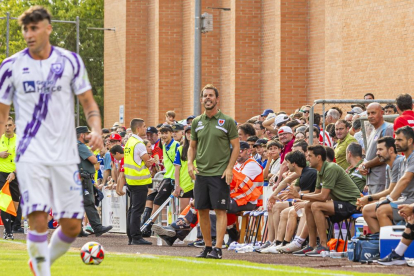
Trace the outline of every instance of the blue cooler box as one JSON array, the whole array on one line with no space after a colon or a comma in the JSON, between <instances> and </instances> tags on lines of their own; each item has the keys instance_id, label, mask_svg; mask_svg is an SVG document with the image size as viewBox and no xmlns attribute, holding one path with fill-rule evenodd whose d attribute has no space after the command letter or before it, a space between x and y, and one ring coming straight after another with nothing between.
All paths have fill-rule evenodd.
<instances>
[{"instance_id":1,"label":"blue cooler box","mask_svg":"<svg viewBox=\"0 0 414 276\"><path fill-rule=\"evenodd\" d=\"M405 225L397 225L393 226L389 226L381 227L380 232L380 258L384 258L393 250L391 249L395 249L402 238L402 235L405 229ZM414 241L408 248L404 255L405 257L414 258Z\"/></svg>"}]
</instances>

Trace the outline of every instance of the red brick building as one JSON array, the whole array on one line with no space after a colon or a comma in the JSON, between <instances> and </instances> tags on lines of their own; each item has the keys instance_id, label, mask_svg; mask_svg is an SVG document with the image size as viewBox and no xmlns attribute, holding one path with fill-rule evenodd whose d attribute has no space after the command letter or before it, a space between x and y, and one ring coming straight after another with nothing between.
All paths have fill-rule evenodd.
<instances>
[{"instance_id":1,"label":"red brick building","mask_svg":"<svg viewBox=\"0 0 414 276\"><path fill-rule=\"evenodd\" d=\"M413 1L348 0L202 0L202 12L214 14L214 31L202 35L202 85L213 83L221 93L221 109L241 122L269 108L291 112L302 105L311 103L316 99L361 99L366 92L374 93L377 98L393 98L400 93L410 93L414 85L413 55L414 21L412 16L414 5ZM105 32L105 127L111 126L119 117L119 106L124 105L126 125L133 117L143 117L150 126L163 121L166 110L175 110L178 120L193 114L194 20L194 0L105 0L105 27L116 27L116 32ZM230 12L207 7L231 8Z\"/></svg>"}]
</instances>

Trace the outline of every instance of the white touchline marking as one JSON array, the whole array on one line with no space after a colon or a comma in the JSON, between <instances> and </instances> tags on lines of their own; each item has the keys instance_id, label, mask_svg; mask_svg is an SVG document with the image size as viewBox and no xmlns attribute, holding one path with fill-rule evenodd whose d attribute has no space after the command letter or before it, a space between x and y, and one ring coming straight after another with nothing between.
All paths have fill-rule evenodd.
<instances>
[{"instance_id":1,"label":"white touchline marking","mask_svg":"<svg viewBox=\"0 0 414 276\"><path fill-rule=\"evenodd\" d=\"M0 241L1 242L9 243L20 244L25 245L25 243L15 241L1 240Z\"/></svg>"}]
</instances>

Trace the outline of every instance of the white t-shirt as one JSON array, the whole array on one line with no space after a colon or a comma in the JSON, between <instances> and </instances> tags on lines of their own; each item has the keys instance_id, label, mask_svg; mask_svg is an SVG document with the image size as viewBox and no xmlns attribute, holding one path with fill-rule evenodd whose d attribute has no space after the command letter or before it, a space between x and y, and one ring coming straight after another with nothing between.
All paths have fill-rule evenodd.
<instances>
[{"instance_id":1,"label":"white t-shirt","mask_svg":"<svg viewBox=\"0 0 414 276\"><path fill-rule=\"evenodd\" d=\"M61 48L52 46L50 56L44 60L34 60L26 49L4 60L0 67L0 102L10 106L13 100L16 114L17 137L16 162L25 162L49 165L57 165L76 164L80 162L76 140L74 106L74 94L79 95L91 89L91 87L84 64L79 55Z\"/></svg>"},{"instance_id":2,"label":"white t-shirt","mask_svg":"<svg viewBox=\"0 0 414 276\"><path fill-rule=\"evenodd\" d=\"M258 175L262 173L262 169L260 165L256 162L248 162L250 163L246 164L241 172L252 180L254 180ZM237 162L236 161L235 168L238 172L244 163L241 164Z\"/></svg>"},{"instance_id":3,"label":"white t-shirt","mask_svg":"<svg viewBox=\"0 0 414 276\"><path fill-rule=\"evenodd\" d=\"M145 145L143 144L143 140L143 139L138 136L134 134L131 136L137 139L142 142L142 143L138 143L135 145L134 152L134 161L138 164L140 164L142 161L141 157L145 154L147 153L147 151Z\"/></svg>"}]
</instances>

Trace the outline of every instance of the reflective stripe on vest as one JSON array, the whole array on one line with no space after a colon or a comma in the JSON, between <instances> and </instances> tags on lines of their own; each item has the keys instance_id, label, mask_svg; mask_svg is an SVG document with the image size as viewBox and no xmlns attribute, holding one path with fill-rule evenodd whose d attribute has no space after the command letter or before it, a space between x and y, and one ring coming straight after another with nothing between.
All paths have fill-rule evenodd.
<instances>
[{"instance_id":1,"label":"reflective stripe on vest","mask_svg":"<svg viewBox=\"0 0 414 276\"><path fill-rule=\"evenodd\" d=\"M124 166L125 172L124 172L127 183L129 185L135 186L151 184L152 182L151 174L149 170L145 165L145 163L142 159L140 164L137 164L134 159L134 154L135 146L140 143L142 144L144 143L132 135L128 140L125 146L124 153Z\"/></svg>"}]
</instances>

